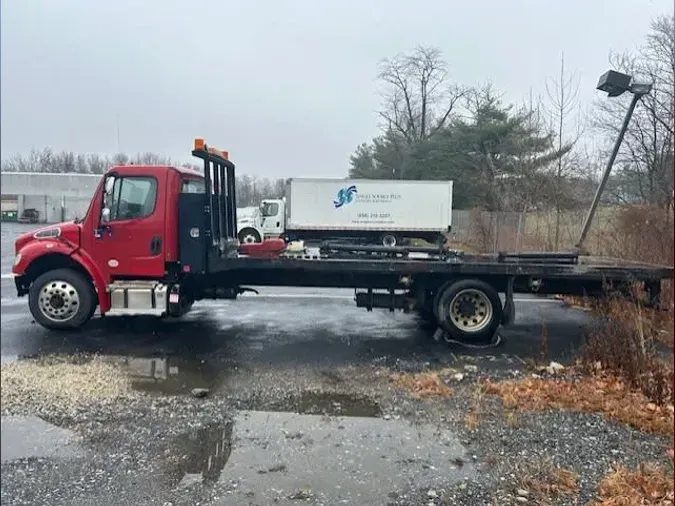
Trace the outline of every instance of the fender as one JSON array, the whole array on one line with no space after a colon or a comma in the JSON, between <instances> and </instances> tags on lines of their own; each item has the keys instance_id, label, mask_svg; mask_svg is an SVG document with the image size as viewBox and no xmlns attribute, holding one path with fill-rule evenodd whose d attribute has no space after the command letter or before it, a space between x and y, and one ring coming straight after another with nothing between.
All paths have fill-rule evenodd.
<instances>
[{"instance_id":1,"label":"fender","mask_svg":"<svg viewBox=\"0 0 675 506\"><path fill-rule=\"evenodd\" d=\"M99 299L99 310L101 314L104 314L110 310L111 305L110 296L107 290L107 284L102 272L101 271L88 253L80 249L72 253L71 257L81 265L88 272L92 279Z\"/></svg>"},{"instance_id":2,"label":"fender","mask_svg":"<svg viewBox=\"0 0 675 506\"><path fill-rule=\"evenodd\" d=\"M82 250L75 247L66 241L54 240L41 240L30 242L18 251L12 271L17 276L24 276L32 263L39 259L52 254L67 256L76 262L88 273L92 280L99 300L99 308L102 314L106 312L110 309L110 298L108 293L105 279L102 273L96 264L88 254Z\"/></svg>"},{"instance_id":3,"label":"fender","mask_svg":"<svg viewBox=\"0 0 675 506\"><path fill-rule=\"evenodd\" d=\"M32 241L25 245L17 252L12 269L13 273L18 276L23 276L27 271L30 265L35 261L47 255L59 254L69 258L76 249L74 246L67 242L56 240L42 240Z\"/></svg>"}]
</instances>

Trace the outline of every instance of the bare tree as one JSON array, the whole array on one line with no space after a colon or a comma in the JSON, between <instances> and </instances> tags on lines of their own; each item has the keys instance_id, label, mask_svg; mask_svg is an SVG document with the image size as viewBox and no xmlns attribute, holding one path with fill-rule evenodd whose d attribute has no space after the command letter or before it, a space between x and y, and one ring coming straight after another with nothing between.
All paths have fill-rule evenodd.
<instances>
[{"instance_id":1,"label":"bare tree","mask_svg":"<svg viewBox=\"0 0 675 506\"><path fill-rule=\"evenodd\" d=\"M560 72L557 79L549 79L546 83L546 90L549 101L548 111L550 115L552 128L555 133L555 142L560 155L553 165L553 190L550 195L553 199L555 209L554 248L558 250L560 246L561 224L561 219L566 190L566 180L574 175L575 170L579 165L573 150L582 135L581 115L579 97L579 77L573 73L570 75L566 74L564 52L560 61ZM564 146L569 146L569 150L563 151Z\"/></svg>"},{"instance_id":2,"label":"bare tree","mask_svg":"<svg viewBox=\"0 0 675 506\"><path fill-rule=\"evenodd\" d=\"M462 87L449 83L447 65L438 49L419 46L412 53L398 55L393 58L382 60L378 78L386 85L382 93L383 107L379 114L386 124L385 126L404 138L409 145L431 137L447 124L458 102L466 92Z\"/></svg>"},{"instance_id":3,"label":"bare tree","mask_svg":"<svg viewBox=\"0 0 675 506\"><path fill-rule=\"evenodd\" d=\"M621 183L616 189L624 201L656 205L667 208L673 205L673 129L675 98L675 69L674 28L673 17L662 16L653 21L646 43L634 53L613 54L609 57L613 67L620 71L653 83L653 91L648 95L644 96L636 109L617 160L617 176ZM611 100L604 99L597 102L596 107L598 112L594 126L608 135L608 140L612 143L621 125L629 97Z\"/></svg>"}]
</instances>

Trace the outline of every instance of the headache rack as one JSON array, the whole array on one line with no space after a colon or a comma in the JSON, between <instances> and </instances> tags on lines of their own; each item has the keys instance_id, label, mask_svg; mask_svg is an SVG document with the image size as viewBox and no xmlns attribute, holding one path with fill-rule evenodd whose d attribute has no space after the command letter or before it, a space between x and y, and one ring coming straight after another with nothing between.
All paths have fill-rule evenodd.
<instances>
[{"instance_id":1,"label":"headache rack","mask_svg":"<svg viewBox=\"0 0 675 506\"><path fill-rule=\"evenodd\" d=\"M235 185L235 166L230 160L227 152L207 146L203 139L195 139L192 155L203 160L204 174L204 193L181 193L179 197L179 217L178 221L179 255L182 272L205 273L222 270L226 267L229 260L238 257L236 192Z\"/></svg>"}]
</instances>

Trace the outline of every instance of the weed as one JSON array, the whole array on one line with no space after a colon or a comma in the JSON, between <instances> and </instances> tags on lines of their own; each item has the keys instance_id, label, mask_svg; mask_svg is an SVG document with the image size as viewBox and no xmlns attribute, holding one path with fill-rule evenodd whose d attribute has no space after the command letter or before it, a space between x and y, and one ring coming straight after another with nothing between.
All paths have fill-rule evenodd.
<instances>
[{"instance_id":1,"label":"weed","mask_svg":"<svg viewBox=\"0 0 675 506\"><path fill-rule=\"evenodd\" d=\"M475 387L471 402L465 418L465 425L467 429L472 431L476 429L480 422L484 392L483 386L479 384Z\"/></svg>"},{"instance_id":2,"label":"weed","mask_svg":"<svg viewBox=\"0 0 675 506\"><path fill-rule=\"evenodd\" d=\"M629 301L613 299L606 299L603 304L597 304L595 310L600 318L600 322L592 332L580 351L578 363L584 371L594 374L599 372L612 374L628 384L632 388L640 391L650 400L660 405L671 404L675 401L673 387L674 377L672 356L670 362L661 356L657 348L659 337L663 330L663 322L654 318L654 313L647 312L639 301Z\"/></svg>"}]
</instances>

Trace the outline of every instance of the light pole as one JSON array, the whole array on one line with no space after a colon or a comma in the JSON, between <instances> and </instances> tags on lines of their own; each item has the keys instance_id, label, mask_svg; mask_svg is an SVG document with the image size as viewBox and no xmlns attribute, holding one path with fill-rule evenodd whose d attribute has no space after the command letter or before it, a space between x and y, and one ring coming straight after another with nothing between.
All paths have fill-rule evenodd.
<instances>
[{"instance_id":1,"label":"light pole","mask_svg":"<svg viewBox=\"0 0 675 506\"><path fill-rule=\"evenodd\" d=\"M650 93L652 88L652 84L635 82L632 76L614 71L610 70L600 77L596 89L607 93L609 98L618 97L627 91L633 94L633 96L611 154L604 171L588 213L584 222L580 236L576 246L577 250L581 250L585 240L605 186L623 140L630 121L638 101L645 95Z\"/></svg>"}]
</instances>

